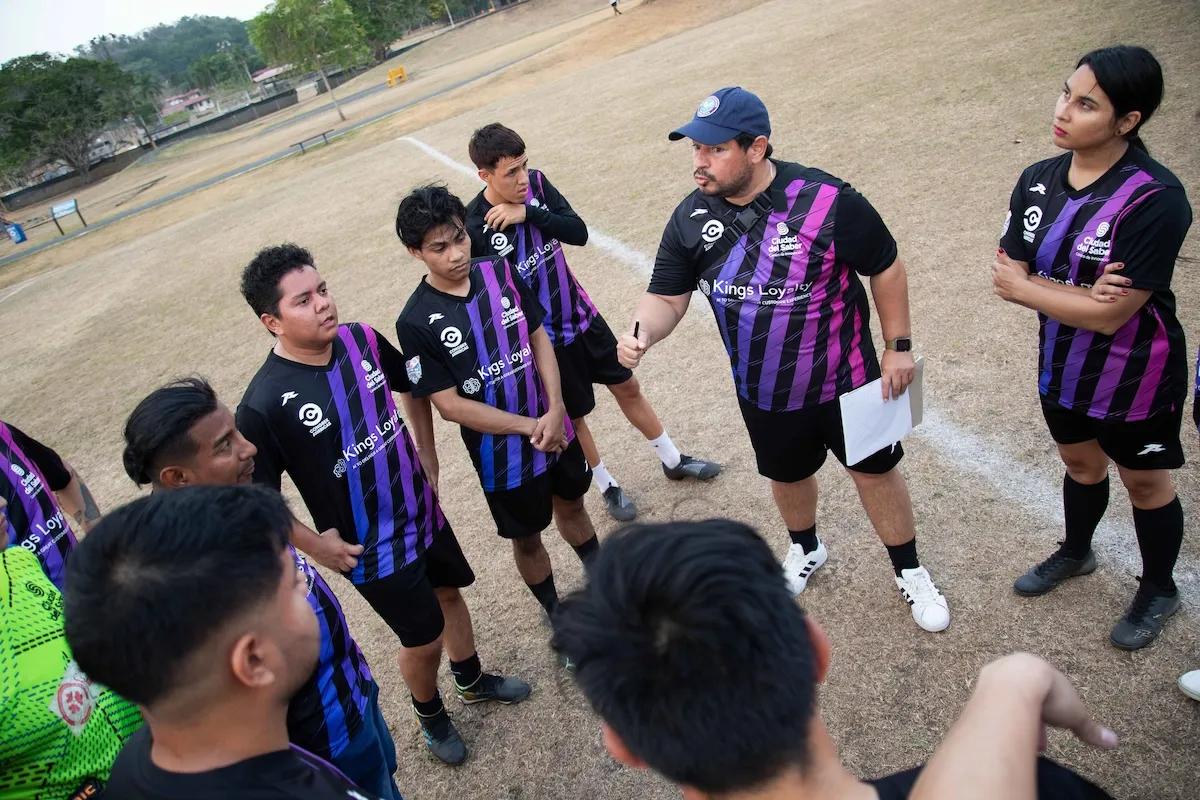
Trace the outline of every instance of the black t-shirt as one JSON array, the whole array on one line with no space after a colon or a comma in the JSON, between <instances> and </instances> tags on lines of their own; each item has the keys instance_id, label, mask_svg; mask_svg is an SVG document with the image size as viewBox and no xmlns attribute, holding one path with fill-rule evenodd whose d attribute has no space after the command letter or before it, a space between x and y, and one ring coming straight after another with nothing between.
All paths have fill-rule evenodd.
<instances>
[{"instance_id":1,"label":"black t-shirt","mask_svg":"<svg viewBox=\"0 0 1200 800\"><path fill-rule=\"evenodd\" d=\"M1040 800L1113 800L1108 793L1072 771L1045 757L1039 757L1036 770L1037 796ZM924 767L917 767L909 770L866 781L876 789L880 800L906 800ZM969 791L964 791L963 797L970 797Z\"/></svg>"},{"instance_id":2,"label":"black t-shirt","mask_svg":"<svg viewBox=\"0 0 1200 800\"><path fill-rule=\"evenodd\" d=\"M1131 146L1123 157L1090 186L1075 190L1067 182L1072 155L1068 153L1029 166L1013 190L999 245L1011 257L1029 264L1032 273L1059 284L1091 288L1109 262L1126 264L1119 274L1131 280L1133 288L1150 291L1150 299L1112 336L1076 328L1039 313L1039 392L1047 401L1104 421L1136 421L1177 408L1185 401L1188 370L1184 332L1176 317L1171 283L1176 259L1192 220L1191 207L1179 179L1143 151Z\"/></svg>"},{"instance_id":3,"label":"black t-shirt","mask_svg":"<svg viewBox=\"0 0 1200 800\"><path fill-rule=\"evenodd\" d=\"M218 769L199 773L175 773L166 771L153 764L150 758L152 742L149 726L145 726L130 738L115 761L108 784L100 797L104 800L283 800L292 798L307 800L381 800L357 788L334 767L297 748L265 754Z\"/></svg>"},{"instance_id":4,"label":"black t-shirt","mask_svg":"<svg viewBox=\"0 0 1200 800\"><path fill-rule=\"evenodd\" d=\"M71 474L57 453L16 428L0 421L0 495L7 504L2 514L8 530L0 530L0 535L5 535L9 546L21 546L35 554L50 580L62 591L64 584L66 558L76 544L75 536L54 494L70 484Z\"/></svg>"},{"instance_id":5,"label":"black t-shirt","mask_svg":"<svg viewBox=\"0 0 1200 800\"><path fill-rule=\"evenodd\" d=\"M730 359L736 389L743 400L765 411L790 411L827 402L880 376L871 336L867 294L858 276L874 276L896 261L897 244L875 209L845 182L819 170L793 163L776 161L777 174L769 188L744 208L695 190L678 205L664 229L648 292L675 297L699 288L710 303Z\"/></svg>"},{"instance_id":6,"label":"black t-shirt","mask_svg":"<svg viewBox=\"0 0 1200 800\"><path fill-rule=\"evenodd\" d=\"M340 325L329 365L312 366L285 359L271 352L247 389L237 412L237 427L257 448L254 481L279 489L284 471L294 480L319 532L335 526L344 540L365 546L356 568L346 575L356 585L385 578L419 557L446 522L391 393L411 391L400 354L380 333L363 324Z\"/></svg>"},{"instance_id":7,"label":"black t-shirt","mask_svg":"<svg viewBox=\"0 0 1200 800\"><path fill-rule=\"evenodd\" d=\"M469 291L463 298L439 291L422 279L396 321L396 326L414 396L425 397L453 387L459 396L524 417L540 417L549 409L530 340L544 319L541 305L505 258L491 257L472 260ZM544 472L554 463L555 456L536 450L525 435L497 435L481 433L460 425L460 431L486 493L518 488Z\"/></svg>"}]
</instances>

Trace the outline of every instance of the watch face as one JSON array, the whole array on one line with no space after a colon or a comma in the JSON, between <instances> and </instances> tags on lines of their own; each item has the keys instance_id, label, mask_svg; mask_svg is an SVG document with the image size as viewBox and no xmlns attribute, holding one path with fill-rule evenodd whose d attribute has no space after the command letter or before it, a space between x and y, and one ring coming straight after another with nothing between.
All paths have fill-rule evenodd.
<instances>
[{"instance_id":1,"label":"watch face","mask_svg":"<svg viewBox=\"0 0 1200 800\"><path fill-rule=\"evenodd\" d=\"M912 340L909 338L899 338L895 340L895 350L899 352L907 352L912 350Z\"/></svg>"}]
</instances>

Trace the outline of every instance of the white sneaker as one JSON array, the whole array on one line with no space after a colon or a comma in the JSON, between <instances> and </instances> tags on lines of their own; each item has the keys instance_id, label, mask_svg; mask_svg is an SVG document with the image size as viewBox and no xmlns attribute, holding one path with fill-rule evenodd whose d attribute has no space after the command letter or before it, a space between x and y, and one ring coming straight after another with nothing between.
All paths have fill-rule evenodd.
<instances>
[{"instance_id":1,"label":"white sneaker","mask_svg":"<svg viewBox=\"0 0 1200 800\"><path fill-rule=\"evenodd\" d=\"M1183 693L1194 700L1200 701L1200 669L1187 672L1178 679L1178 686Z\"/></svg>"},{"instance_id":2,"label":"white sneaker","mask_svg":"<svg viewBox=\"0 0 1200 800\"><path fill-rule=\"evenodd\" d=\"M934 584L930 575L923 566L918 568L902 570L901 576L895 578L896 584L906 602L910 605L913 618L922 629L932 632L944 631L949 625L950 617L947 601Z\"/></svg>"},{"instance_id":3,"label":"white sneaker","mask_svg":"<svg viewBox=\"0 0 1200 800\"><path fill-rule=\"evenodd\" d=\"M818 547L810 553L805 553L802 545L793 542L783 564L783 572L789 588L793 595L798 595L805 590L807 583L813 572L827 561L828 555L827 549L823 542L818 538Z\"/></svg>"}]
</instances>

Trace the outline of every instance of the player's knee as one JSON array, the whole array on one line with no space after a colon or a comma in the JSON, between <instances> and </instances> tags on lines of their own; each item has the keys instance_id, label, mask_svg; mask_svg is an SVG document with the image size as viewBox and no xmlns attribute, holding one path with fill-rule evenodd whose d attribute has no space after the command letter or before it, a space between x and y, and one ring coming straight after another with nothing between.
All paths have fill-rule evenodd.
<instances>
[{"instance_id":1,"label":"player's knee","mask_svg":"<svg viewBox=\"0 0 1200 800\"><path fill-rule=\"evenodd\" d=\"M455 587L438 587L434 590L440 606L444 609L464 605L465 601L459 589Z\"/></svg>"},{"instance_id":2,"label":"player's knee","mask_svg":"<svg viewBox=\"0 0 1200 800\"><path fill-rule=\"evenodd\" d=\"M555 514L560 520L576 520L582 518L586 513L583 496L573 499L568 499L555 497L553 502Z\"/></svg>"},{"instance_id":3,"label":"player's knee","mask_svg":"<svg viewBox=\"0 0 1200 800\"><path fill-rule=\"evenodd\" d=\"M543 548L540 533L513 539L512 541L514 550L519 556L530 557L537 555Z\"/></svg>"},{"instance_id":4,"label":"player's knee","mask_svg":"<svg viewBox=\"0 0 1200 800\"><path fill-rule=\"evenodd\" d=\"M1139 508L1156 508L1170 502L1174 495L1174 488L1168 473L1162 473L1158 471L1148 472L1129 470L1120 470L1120 476L1132 503Z\"/></svg>"},{"instance_id":5,"label":"player's knee","mask_svg":"<svg viewBox=\"0 0 1200 800\"><path fill-rule=\"evenodd\" d=\"M1108 463L1107 458L1102 457L1098 458L1089 456L1063 455L1062 459L1068 474L1076 483L1094 484L1103 480L1107 474Z\"/></svg>"},{"instance_id":6,"label":"player's knee","mask_svg":"<svg viewBox=\"0 0 1200 800\"><path fill-rule=\"evenodd\" d=\"M636 377L630 377L629 379L621 383L609 385L609 389L616 399L620 401L626 401L636 399L641 393L640 385Z\"/></svg>"}]
</instances>

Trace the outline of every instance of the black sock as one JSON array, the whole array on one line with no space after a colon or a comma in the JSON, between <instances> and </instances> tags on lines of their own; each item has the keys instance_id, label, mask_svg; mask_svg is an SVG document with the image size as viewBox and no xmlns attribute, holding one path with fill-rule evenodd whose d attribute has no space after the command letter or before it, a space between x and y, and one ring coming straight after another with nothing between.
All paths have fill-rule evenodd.
<instances>
[{"instance_id":1,"label":"black sock","mask_svg":"<svg viewBox=\"0 0 1200 800\"><path fill-rule=\"evenodd\" d=\"M1142 581L1151 583L1166 594L1174 593L1176 588L1172 575L1174 566L1180 551L1183 535L1183 513L1181 504L1177 496L1171 502L1159 508L1148 510L1133 507L1133 519L1143 564Z\"/></svg>"},{"instance_id":2,"label":"black sock","mask_svg":"<svg viewBox=\"0 0 1200 800\"><path fill-rule=\"evenodd\" d=\"M1069 474L1064 474L1062 491L1065 523L1065 539L1058 552L1071 558L1080 559L1085 557L1090 549L1095 530L1106 511L1109 500L1109 480L1107 476L1101 482L1094 484L1082 484L1071 478Z\"/></svg>"},{"instance_id":3,"label":"black sock","mask_svg":"<svg viewBox=\"0 0 1200 800\"><path fill-rule=\"evenodd\" d=\"M908 542L895 546L885 545L896 576L900 578L902 569L914 569L920 566L914 537Z\"/></svg>"},{"instance_id":4,"label":"black sock","mask_svg":"<svg viewBox=\"0 0 1200 800\"><path fill-rule=\"evenodd\" d=\"M789 533L792 543L801 545L805 553L810 553L817 549L818 545L818 540L816 532L816 524L806 529L798 531L789 529Z\"/></svg>"},{"instance_id":5,"label":"black sock","mask_svg":"<svg viewBox=\"0 0 1200 800\"><path fill-rule=\"evenodd\" d=\"M434 697L428 701L419 701L411 695L410 696L413 706L417 713L422 726L428 727L446 716L443 702L440 693L435 692Z\"/></svg>"},{"instance_id":6,"label":"black sock","mask_svg":"<svg viewBox=\"0 0 1200 800\"><path fill-rule=\"evenodd\" d=\"M457 686L462 689L470 688L479 680L482 674L481 663L477 653L473 653L469 658L462 661L450 660L450 668Z\"/></svg>"},{"instance_id":7,"label":"black sock","mask_svg":"<svg viewBox=\"0 0 1200 800\"><path fill-rule=\"evenodd\" d=\"M558 604L558 596L554 582L553 573L543 581L537 584L526 584L532 593L548 614L552 616Z\"/></svg>"},{"instance_id":8,"label":"black sock","mask_svg":"<svg viewBox=\"0 0 1200 800\"><path fill-rule=\"evenodd\" d=\"M572 545L575 552L585 567L590 566L591 562L596 554L599 550L599 543L598 536L594 534L591 538L579 545Z\"/></svg>"}]
</instances>

